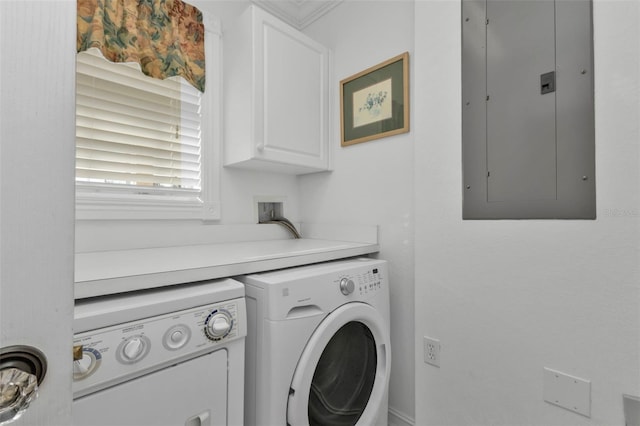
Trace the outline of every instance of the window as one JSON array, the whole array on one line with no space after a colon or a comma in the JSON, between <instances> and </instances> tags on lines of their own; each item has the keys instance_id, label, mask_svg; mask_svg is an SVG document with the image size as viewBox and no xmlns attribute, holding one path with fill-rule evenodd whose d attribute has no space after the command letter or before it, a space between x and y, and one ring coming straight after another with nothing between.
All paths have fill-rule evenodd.
<instances>
[{"instance_id":1,"label":"window","mask_svg":"<svg viewBox=\"0 0 640 426\"><path fill-rule=\"evenodd\" d=\"M77 146L76 180L80 183L91 183L194 191L200 190L201 93L187 82L172 79L160 80L144 76L136 64L113 63L103 58L96 49L78 53L77 62L76 122Z\"/></svg>"},{"instance_id":2,"label":"window","mask_svg":"<svg viewBox=\"0 0 640 426\"><path fill-rule=\"evenodd\" d=\"M138 64L126 63L113 63L103 58L97 48L78 53L76 75L76 191L77 219L160 219L164 218L219 219L219 192L220 76L219 36L207 28L207 51L208 63L207 88L203 94L180 77L161 80L148 77L141 72Z\"/></svg>"}]
</instances>

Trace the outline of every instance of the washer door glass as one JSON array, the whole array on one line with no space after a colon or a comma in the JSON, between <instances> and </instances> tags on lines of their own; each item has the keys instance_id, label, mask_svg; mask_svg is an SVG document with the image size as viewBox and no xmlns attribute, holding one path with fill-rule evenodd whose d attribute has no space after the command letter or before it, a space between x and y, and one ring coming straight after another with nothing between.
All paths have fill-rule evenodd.
<instances>
[{"instance_id":1,"label":"washer door glass","mask_svg":"<svg viewBox=\"0 0 640 426\"><path fill-rule=\"evenodd\" d=\"M320 358L312 379L308 405L309 424L313 426L318 425L355 425L362 414L369 400L374 385L377 362L375 340L369 328L363 323L356 321L352 321L341 327L331 339L325 348Z\"/></svg>"},{"instance_id":2,"label":"washer door glass","mask_svg":"<svg viewBox=\"0 0 640 426\"><path fill-rule=\"evenodd\" d=\"M390 342L388 330L388 323L374 307L360 302L351 302L340 306L322 320L310 337L302 353L295 370L290 387L287 408L287 424L304 426L324 425L339 426L350 425L367 426L386 424L386 404L390 365Z\"/></svg>"}]
</instances>

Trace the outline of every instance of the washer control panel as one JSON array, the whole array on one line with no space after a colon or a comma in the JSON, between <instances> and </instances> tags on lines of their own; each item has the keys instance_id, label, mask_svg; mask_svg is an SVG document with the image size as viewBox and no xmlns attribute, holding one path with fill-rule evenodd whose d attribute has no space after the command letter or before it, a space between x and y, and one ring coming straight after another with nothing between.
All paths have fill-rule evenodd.
<instances>
[{"instance_id":1,"label":"washer control panel","mask_svg":"<svg viewBox=\"0 0 640 426\"><path fill-rule=\"evenodd\" d=\"M383 277L381 271L377 268L372 268L365 271L349 275L341 276L338 282L340 290L346 297L355 292L358 296L365 296L374 293L382 288Z\"/></svg>"},{"instance_id":2,"label":"washer control panel","mask_svg":"<svg viewBox=\"0 0 640 426\"><path fill-rule=\"evenodd\" d=\"M73 390L75 398L163 367L169 364L182 361L214 350L232 340L246 336L246 310L244 298L212 304L81 333L74 335L74 347L78 353L73 363Z\"/></svg>"}]
</instances>

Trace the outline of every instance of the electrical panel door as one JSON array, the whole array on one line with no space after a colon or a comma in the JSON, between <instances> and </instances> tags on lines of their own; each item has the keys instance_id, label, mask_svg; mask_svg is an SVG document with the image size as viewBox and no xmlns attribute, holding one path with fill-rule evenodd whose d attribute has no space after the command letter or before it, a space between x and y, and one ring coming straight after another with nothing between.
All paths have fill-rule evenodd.
<instances>
[{"instance_id":1,"label":"electrical panel door","mask_svg":"<svg viewBox=\"0 0 640 426\"><path fill-rule=\"evenodd\" d=\"M462 57L463 181L463 218L468 219L595 218L593 90L591 3L586 0L462 0L462 19L463 49Z\"/></svg>"}]
</instances>

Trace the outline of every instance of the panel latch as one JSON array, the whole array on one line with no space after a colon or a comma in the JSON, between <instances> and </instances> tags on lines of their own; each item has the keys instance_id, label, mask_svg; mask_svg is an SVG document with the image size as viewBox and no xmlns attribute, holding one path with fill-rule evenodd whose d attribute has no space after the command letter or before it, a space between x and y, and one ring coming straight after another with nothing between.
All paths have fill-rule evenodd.
<instances>
[{"instance_id":1,"label":"panel latch","mask_svg":"<svg viewBox=\"0 0 640 426\"><path fill-rule=\"evenodd\" d=\"M540 92L542 95L548 93L555 92L555 71L550 72L546 73L540 75Z\"/></svg>"}]
</instances>

